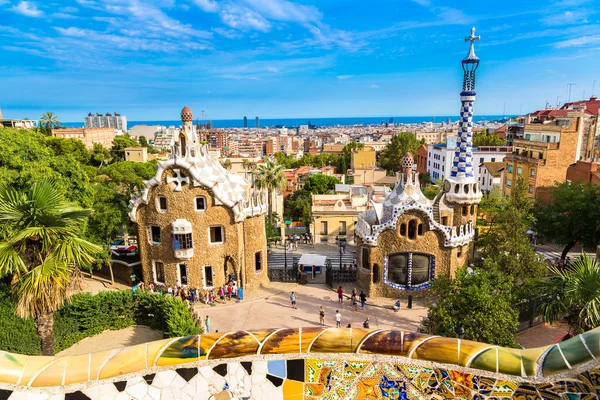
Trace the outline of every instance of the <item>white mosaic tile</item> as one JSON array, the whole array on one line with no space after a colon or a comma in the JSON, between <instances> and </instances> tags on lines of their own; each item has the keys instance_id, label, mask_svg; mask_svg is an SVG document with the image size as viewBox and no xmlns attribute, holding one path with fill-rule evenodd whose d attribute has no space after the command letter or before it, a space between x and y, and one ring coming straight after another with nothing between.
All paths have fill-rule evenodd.
<instances>
[{"instance_id":1,"label":"white mosaic tile","mask_svg":"<svg viewBox=\"0 0 600 400\"><path fill-rule=\"evenodd\" d=\"M140 400L141 400L147 395L148 391L148 386L145 381L142 380L137 382L130 386L129 382L126 389L126 393L130 395L133 399Z\"/></svg>"},{"instance_id":2,"label":"white mosaic tile","mask_svg":"<svg viewBox=\"0 0 600 400\"><path fill-rule=\"evenodd\" d=\"M11 395L9 396L9 400L26 400L27 396L27 393L25 392L21 392L13 391Z\"/></svg>"},{"instance_id":3,"label":"white mosaic tile","mask_svg":"<svg viewBox=\"0 0 600 400\"><path fill-rule=\"evenodd\" d=\"M172 370L165 370L167 371L162 371L157 373L154 378L153 381L152 385L158 388L160 388L169 387L175 378L176 376L180 376L174 371Z\"/></svg>"},{"instance_id":4,"label":"white mosaic tile","mask_svg":"<svg viewBox=\"0 0 600 400\"><path fill-rule=\"evenodd\" d=\"M147 396L151 398L153 400L160 400L161 394L161 390L155 387L151 386L149 386L148 389L148 394Z\"/></svg>"},{"instance_id":5,"label":"white mosaic tile","mask_svg":"<svg viewBox=\"0 0 600 400\"><path fill-rule=\"evenodd\" d=\"M65 394L54 394L49 397L48 400L64 400L65 396Z\"/></svg>"}]
</instances>

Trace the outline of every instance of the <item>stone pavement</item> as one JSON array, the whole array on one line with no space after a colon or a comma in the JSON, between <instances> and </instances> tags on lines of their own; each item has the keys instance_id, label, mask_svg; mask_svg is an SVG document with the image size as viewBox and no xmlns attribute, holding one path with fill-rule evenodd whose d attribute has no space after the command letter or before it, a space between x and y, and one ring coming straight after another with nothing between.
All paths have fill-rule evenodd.
<instances>
[{"instance_id":1,"label":"stone pavement","mask_svg":"<svg viewBox=\"0 0 600 400\"><path fill-rule=\"evenodd\" d=\"M557 343L568 331L568 325L561 322L551 324L541 324L521 332L517 334L517 342L525 348L531 348L551 345Z\"/></svg>"},{"instance_id":2,"label":"stone pavement","mask_svg":"<svg viewBox=\"0 0 600 400\"><path fill-rule=\"evenodd\" d=\"M319 326L319 308L322 304L326 312L325 322L326 326L335 327L335 311L339 309L342 316L342 326L362 327L363 321L368 317L370 321L370 329L400 329L415 331L419 325L422 318L426 316L427 310L421 307L410 310L402 309L396 314L393 309L367 305L366 310L352 311L350 301L346 298L341 306L337 300L337 294L325 285L302 285L285 292L272 295L266 298L252 301L244 300L240 303L196 309L204 319L208 314L211 319L211 331L231 331L273 328L310 327ZM297 298L297 309L292 309L289 298L291 290L295 291Z\"/></svg>"}]
</instances>

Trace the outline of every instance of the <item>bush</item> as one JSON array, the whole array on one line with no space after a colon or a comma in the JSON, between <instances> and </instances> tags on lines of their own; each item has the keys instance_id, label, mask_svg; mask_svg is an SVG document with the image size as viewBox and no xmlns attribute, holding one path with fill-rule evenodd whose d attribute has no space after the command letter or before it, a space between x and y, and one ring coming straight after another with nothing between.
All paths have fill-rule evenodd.
<instances>
[{"instance_id":1,"label":"bush","mask_svg":"<svg viewBox=\"0 0 600 400\"><path fill-rule=\"evenodd\" d=\"M134 325L144 325L163 332L165 337L178 337L198 334L200 331L186 303L180 299L170 296L140 292L134 293L128 289L120 291L104 291L94 295L87 293L80 293L72 297L72 302L54 315L54 336L56 353L70 347L84 338L96 335L106 330L118 330ZM40 355L40 340L36 332L33 320L19 318L15 313L15 305L11 297L10 285L0 282L0 350L29 355Z\"/></svg>"}]
</instances>

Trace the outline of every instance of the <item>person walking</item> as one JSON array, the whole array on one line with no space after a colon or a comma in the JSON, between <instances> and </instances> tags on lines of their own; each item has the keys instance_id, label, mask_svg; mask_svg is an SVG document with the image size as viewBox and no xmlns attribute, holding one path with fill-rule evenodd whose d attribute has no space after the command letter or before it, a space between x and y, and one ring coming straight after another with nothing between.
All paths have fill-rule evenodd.
<instances>
[{"instance_id":1,"label":"person walking","mask_svg":"<svg viewBox=\"0 0 600 400\"><path fill-rule=\"evenodd\" d=\"M219 295L221 302L224 302L225 294L224 288L222 285L219 289Z\"/></svg>"},{"instance_id":2,"label":"person walking","mask_svg":"<svg viewBox=\"0 0 600 400\"><path fill-rule=\"evenodd\" d=\"M291 292L290 297L291 304L293 309L297 309L296 302L296 296L294 292Z\"/></svg>"},{"instance_id":3,"label":"person walking","mask_svg":"<svg viewBox=\"0 0 600 400\"><path fill-rule=\"evenodd\" d=\"M353 290L351 297L351 303L353 311L357 311L357 297L355 292Z\"/></svg>"},{"instance_id":4,"label":"person walking","mask_svg":"<svg viewBox=\"0 0 600 400\"><path fill-rule=\"evenodd\" d=\"M336 310L336 316L335 314L336 322L336 327L339 328L341 327L341 315L339 311L340 310Z\"/></svg>"},{"instance_id":5,"label":"person walking","mask_svg":"<svg viewBox=\"0 0 600 400\"><path fill-rule=\"evenodd\" d=\"M361 290L360 297L359 295L361 304L361 309L364 310L366 302L366 297L367 297L363 290Z\"/></svg>"},{"instance_id":6,"label":"person walking","mask_svg":"<svg viewBox=\"0 0 600 400\"><path fill-rule=\"evenodd\" d=\"M325 314L325 310L324 310L323 306L321 306L319 312L320 325L324 325Z\"/></svg>"},{"instance_id":7,"label":"person walking","mask_svg":"<svg viewBox=\"0 0 600 400\"><path fill-rule=\"evenodd\" d=\"M343 304L343 291L342 286L339 286L338 291L337 289L338 298L338 302L341 304Z\"/></svg>"},{"instance_id":8,"label":"person walking","mask_svg":"<svg viewBox=\"0 0 600 400\"><path fill-rule=\"evenodd\" d=\"M205 323L206 333L210 333L210 323L211 325L210 319L208 315L206 315Z\"/></svg>"}]
</instances>

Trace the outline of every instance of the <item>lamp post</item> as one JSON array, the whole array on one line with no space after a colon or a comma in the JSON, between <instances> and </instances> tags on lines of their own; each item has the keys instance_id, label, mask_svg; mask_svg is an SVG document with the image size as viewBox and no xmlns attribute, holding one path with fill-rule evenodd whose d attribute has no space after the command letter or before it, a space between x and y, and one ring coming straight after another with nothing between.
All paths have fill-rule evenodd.
<instances>
[{"instance_id":1,"label":"lamp post","mask_svg":"<svg viewBox=\"0 0 600 400\"><path fill-rule=\"evenodd\" d=\"M284 250L284 269L287 269L287 238L286 236L283 240Z\"/></svg>"},{"instance_id":2,"label":"lamp post","mask_svg":"<svg viewBox=\"0 0 600 400\"><path fill-rule=\"evenodd\" d=\"M335 241L339 248L339 267L341 272L342 270L342 263L343 245L344 245L343 242L344 240L339 238L337 235Z\"/></svg>"}]
</instances>

